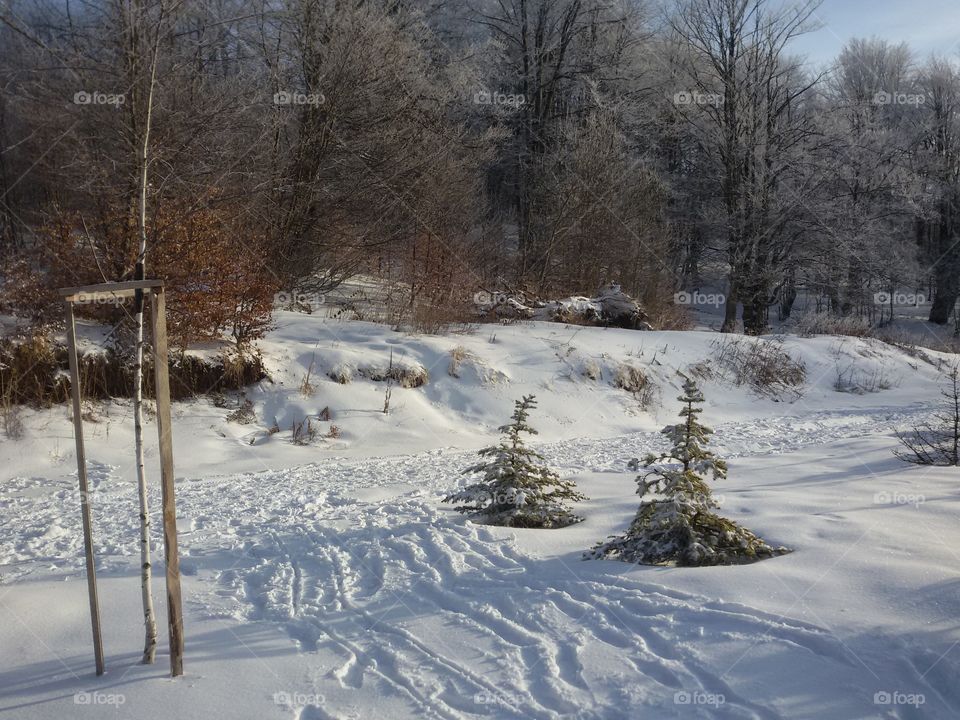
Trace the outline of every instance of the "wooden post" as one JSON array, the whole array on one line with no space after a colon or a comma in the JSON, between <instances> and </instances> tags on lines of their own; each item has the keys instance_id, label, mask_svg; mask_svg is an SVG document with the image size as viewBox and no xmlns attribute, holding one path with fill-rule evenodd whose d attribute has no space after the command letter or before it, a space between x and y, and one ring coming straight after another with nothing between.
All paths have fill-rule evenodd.
<instances>
[{"instance_id":1,"label":"wooden post","mask_svg":"<svg viewBox=\"0 0 960 720\"><path fill-rule=\"evenodd\" d=\"M97 676L104 674L104 662L92 536L92 526L82 424L80 376L78 362L75 325L72 303L69 299L66 303L66 320L73 414L82 520L88 590L96 666Z\"/></svg>"},{"instance_id":2,"label":"wooden post","mask_svg":"<svg viewBox=\"0 0 960 720\"><path fill-rule=\"evenodd\" d=\"M164 290L162 286L153 288L151 307L152 315L154 372L155 376L155 393L160 453L163 525L165 554L168 626L171 667L171 674L174 678L183 674L183 623L176 521L169 382Z\"/></svg>"}]
</instances>

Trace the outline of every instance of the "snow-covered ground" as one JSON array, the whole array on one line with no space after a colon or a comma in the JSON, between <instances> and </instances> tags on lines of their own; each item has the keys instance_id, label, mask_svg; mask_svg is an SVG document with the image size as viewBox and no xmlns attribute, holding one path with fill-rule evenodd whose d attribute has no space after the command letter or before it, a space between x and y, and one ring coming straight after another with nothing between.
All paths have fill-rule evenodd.
<instances>
[{"instance_id":1,"label":"snow-covered ground","mask_svg":"<svg viewBox=\"0 0 960 720\"><path fill-rule=\"evenodd\" d=\"M257 419L240 425L207 400L176 404L174 437L186 620L186 677L170 681L164 654L152 668L138 665L141 636L131 410L122 402L98 408L85 428L95 500L95 527L108 673L93 676L71 428L65 408L25 412L25 438L0 444L0 718L156 717L159 712L182 718L661 718L952 718L960 715L959 478L955 470L910 467L892 458L893 430L924 419L938 396L941 354L910 355L878 342L828 337L783 340L782 349L807 367L803 391L768 396L730 382L716 360L718 335L705 332L639 332L537 323L481 327L471 335L407 336L377 325L282 312L263 348L273 379L248 392ZM658 429L675 418L680 376L695 368L707 399L703 420L717 429L714 450L730 460L730 479L714 486L725 514L795 553L748 566L694 569L641 567L579 559L583 549L626 527L637 505L629 459L664 448ZM522 531L472 525L439 502L508 416L514 400L531 391L538 396L539 450L590 498L577 509L587 521L562 530ZM392 387L391 413L383 414L385 382L368 379L389 366L391 349L395 366L430 375L421 388ZM623 364L639 367L657 387L644 401L614 385ZM341 437L293 445L290 427L309 415L322 436L335 423ZM163 621L162 552L157 551L156 600ZM864 388L863 394L836 391L838 376ZM326 373L349 373L351 383L335 383ZM312 392L301 387L310 367ZM326 406L333 420L315 420Z\"/></svg>"}]
</instances>

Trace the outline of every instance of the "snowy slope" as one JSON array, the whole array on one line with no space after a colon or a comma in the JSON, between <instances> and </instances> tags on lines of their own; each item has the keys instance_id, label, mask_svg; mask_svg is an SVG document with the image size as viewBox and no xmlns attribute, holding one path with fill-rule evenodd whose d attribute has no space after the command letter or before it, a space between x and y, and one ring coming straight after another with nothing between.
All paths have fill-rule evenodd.
<instances>
[{"instance_id":1,"label":"snowy slope","mask_svg":"<svg viewBox=\"0 0 960 720\"><path fill-rule=\"evenodd\" d=\"M582 550L626 525L637 505L629 459L663 447L657 429L676 413L677 371L712 359L716 334L648 333L536 324L495 327L453 337L409 337L378 326L286 314L264 348L275 382L250 392L258 422L239 426L206 401L178 404L175 439L187 631L186 678L165 680L165 655L151 669L136 665L140 643L136 516L124 405L111 406L109 419L87 426L109 673L98 680L92 672L72 446L63 408L29 414L25 439L1 444L0 505L0 718L155 717L157 707L183 718L632 717L777 718L955 717L960 714L957 581L960 485L955 471L908 467L891 458L892 430L925 417L937 393L938 367L885 345L837 338L788 339L782 347L806 364L807 380L801 397L764 398L713 373L703 384L718 453L730 459L730 479L715 487L726 514L795 553L747 567L699 569L649 568L579 560ZM438 502L525 391L539 395L540 451L591 498L581 506L586 522L560 531L517 531L471 525ZM360 378L341 386L324 375L338 363L362 367L388 362L391 346L396 361L427 368L431 380L420 389L394 388L391 414L382 415L384 383ZM343 438L295 447L284 425L329 405ZM647 410L610 380L625 361L641 367L657 383L659 403ZM835 391L837 371L852 365L868 377L885 376L887 389L860 395ZM469 354L454 377L448 373L451 350L461 345ZM317 379L312 398L298 389L311 362ZM282 432L265 434L275 415Z\"/></svg>"}]
</instances>

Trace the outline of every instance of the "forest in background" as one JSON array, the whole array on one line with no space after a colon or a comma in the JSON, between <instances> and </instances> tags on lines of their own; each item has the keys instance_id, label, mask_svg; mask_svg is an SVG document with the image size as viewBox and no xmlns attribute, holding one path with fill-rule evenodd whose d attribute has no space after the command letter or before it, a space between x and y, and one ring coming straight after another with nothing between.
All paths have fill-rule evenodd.
<instances>
[{"instance_id":1,"label":"forest in background","mask_svg":"<svg viewBox=\"0 0 960 720\"><path fill-rule=\"evenodd\" d=\"M264 331L277 293L320 295L361 274L405 288L401 310L415 327L470 318L480 289L549 297L588 293L612 281L640 300L655 327L682 327L687 308L675 302L675 293L712 283L725 293L723 330L762 334L772 318L788 319L799 291L814 297L824 313L879 322L904 288L931 300L930 322L950 323L959 292L960 68L957 57L923 57L904 44L877 38L851 40L831 65L819 68L793 52L793 39L818 29L818 0L678 0L665 6L632 0L92 0L9 0L0 10L0 307L42 327L62 316L55 288L146 276L161 276L171 289L170 322L179 345L228 334L242 347ZM128 311L99 305L89 312L114 324Z\"/></svg>"}]
</instances>

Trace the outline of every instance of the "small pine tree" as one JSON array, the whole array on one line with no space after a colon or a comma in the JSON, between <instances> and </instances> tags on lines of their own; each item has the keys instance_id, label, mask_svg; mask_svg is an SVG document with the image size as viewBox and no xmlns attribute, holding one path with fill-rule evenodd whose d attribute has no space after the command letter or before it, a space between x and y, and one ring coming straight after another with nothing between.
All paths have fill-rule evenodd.
<instances>
[{"instance_id":1,"label":"small pine tree","mask_svg":"<svg viewBox=\"0 0 960 720\"><path fill-rule=\"evenodd\" d=\"M499 428L502 438L498 445L481 449L478 455L492 459L467 468L466 474L483 473L483 479L445 497L442 502L460 504L455 509L487 524L523 528L557 528L580 522L583 518L572 513L567 503L586 499L576 489L575 483L562 479L544 463L541 455L525 446L522 435L538 433L528 423L529 413L536 405L534 395L529 395L516 402L512 422Z\"/></svg>"},{"instance_id":2,"label":"small pine tree","mask_svg":"<svg viewBox=\"0 0 960 720\"><path fill-rule=\"evenodd\" d=\"M897 433L897 437L904 449L893 451L898 458L912 464L934 466L960 466L960 365L951 368L947 376L948 382L941 393L945 400L942 408L934 414L935 425L928 424L914 429L906 433Z\"/></svg>"},{"instance_id":3,"label":"small pine tree","mask_svg":"<svg viewBox=\"0 0 960 720\"><path fill-rule=\"evenodd\" d=\"M643 467L654 468L637 477L639 496L646 498L655 492L661 494L659 499L645 499L626 533L600 543L584 555L588 559L613 558L629 562L648 564L674 563L685 566L732 564L749 562L787 552L786 548L772 548L752 532L712 512L719 507L704 476L709 472L714 480L726 478L728 466L706 449L712 430L698 422L703 395L692 380L686 379L680 399L683 404L680 414L684 422L666 427L662 433L672 441L672 450L657 457L649 453Z\"/></svg>"}]
</instances>

